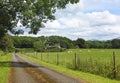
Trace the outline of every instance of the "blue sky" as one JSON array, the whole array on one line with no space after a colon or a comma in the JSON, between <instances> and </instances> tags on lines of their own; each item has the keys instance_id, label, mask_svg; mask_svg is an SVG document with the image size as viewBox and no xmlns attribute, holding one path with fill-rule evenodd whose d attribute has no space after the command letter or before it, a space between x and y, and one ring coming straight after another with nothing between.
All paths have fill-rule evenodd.
<instances>
[{"instance_id":1,"label":"blue sky","mask_svg":"<svg viewBox=\"0 0 120 83\"><path fill-rule=\"evenodd\" d=\"M41 31L36 35L29 35L26 31L24 35L31 36L48 36L55 35L67 37L73 40L77 39L78 38L84 38L86 40L94 40L92 39L99 40L107 40L115 38L120 37L120 4L119 6L120 0L79 0L81 1L77 4L73 4L75 5L68 4L64 10L57 10L57 12L55 14L56 18L57 19L51 22L47 22L45 25L46 27L41 29Z\"/></svg>"}]
</instances>

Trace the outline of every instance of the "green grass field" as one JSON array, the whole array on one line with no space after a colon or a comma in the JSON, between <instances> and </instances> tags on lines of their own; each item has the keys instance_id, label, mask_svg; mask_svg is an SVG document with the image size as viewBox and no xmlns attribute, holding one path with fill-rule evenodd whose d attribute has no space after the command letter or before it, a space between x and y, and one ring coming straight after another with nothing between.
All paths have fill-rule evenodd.
<instances>
[{"instance_id":1,"label":"green grass field","mask_svg":"<svg viewBox=\"0 0 120 83\"><path fill-rule=\"evenodd\" d=\"M10 71L10 63L9 63L11 60L11 54L4 54L4 53L0 51L0 83L8 83L9 79Z\"/></svg>"},{"instance_id":2,"label":"green grass field","mask_svg":"<svg viewBox=\"0 0 120 83\"><path fill-rule=\"evenodd\" d=\"M40 53L27 53L27 55L29 55L33 57L35 57L45 62L61 66L61 67L65 67L71 69L80 71L87 72L98 75L109 78L114 79L115 76L117 77L115 79L120 80L120 50L118 49L70 49L70 50L63 52L56 52ZM115 52L116 62L115 69L116 67L116 75L114 69L113 56L113 52Z\"/></svg>"}]
</instances>

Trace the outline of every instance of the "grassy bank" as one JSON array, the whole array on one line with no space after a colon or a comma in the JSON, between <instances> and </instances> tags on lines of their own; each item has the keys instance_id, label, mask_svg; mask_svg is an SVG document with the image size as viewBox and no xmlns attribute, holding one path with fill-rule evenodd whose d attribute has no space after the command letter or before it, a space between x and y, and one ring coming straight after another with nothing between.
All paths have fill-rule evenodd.
<instances>
[{"instance_id":1,"label":"grassy bank","mask_svg":"<svg viewBox=\"0 0 120 83\"><path fill-rule=\"evenodd\" d=\"M10 71L10 65L9 61L11 60L11 54L4 54L3 56L3 53L1 57L0 55L0 83L8 83L9 79Z\"/></svg>"},{"instance_id":2,"label":"grassy bank","mask_svg":"<svg viewBox=\"0 0 120 83\"><path fill-rule=\"evenodd\" d=\"M62 66L57 66L53 64L48 63L41 61L39 60L41 59L34 58L29 56L23 55L22 56L27 58L32 61L43 65L48 67L61 73L63 73L69 76L71 76L80 80L83 80L88 82L89 83L120 83L120 81L113 80L106 78L96 75L91 74L89 73L85 73L80 71L76 71L66 68Z\"/></svg>"}]
</instances>

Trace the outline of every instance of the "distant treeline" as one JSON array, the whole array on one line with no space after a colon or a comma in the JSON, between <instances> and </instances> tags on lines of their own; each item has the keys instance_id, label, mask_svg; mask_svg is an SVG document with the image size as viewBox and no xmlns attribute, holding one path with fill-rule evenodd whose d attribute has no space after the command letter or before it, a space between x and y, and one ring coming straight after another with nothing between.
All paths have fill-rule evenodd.
<instances>
[{"instance_id":1,"label":"distant treeline","mask_svg":"<svg viewBox=\"0 0 120 83\"><path fill-rule=\"evenodd\" d=\"M81 48L98 48L96 49L100 48L98 49L102 48L100 49L104 48L108 49L109 47L109 49L116 48L116 49L120 48L120 39L116 39L103 41L95 40L87 40L87 41L81 38L79 38L76 40L72 40L68 38L59 36L50 36L48 37L44 36L36 37L20 36L10 36L6 34L6 36L1 39L0 44L0 49L9 51L9 50L11 51L17 48L31 48L35 50L36 51L64 51L66 49Z\"/></svg>"},{"instance_id":2,"label":"distant treeline","mask_svg":"<svg viewBox=\"0 0 120 83\"><path fill-rule=\"evenodd\" d=\"M36 51L64 51L66 49L74 48L75 47L73 41L65 37L56 36L44 37L46 36L34 37L19 36L12 36L14 46L16 47L14 48L32 48Z\"/></svg>"},{"instance_id":3,"label":"distant treeline","mask_svg":"<svg viewBox=\"0 0 120 83\"><path fill-rule=\"evenodd\" d=\"M12 36L14 46L17 48L34 48L35 43L40 42L42 43L40 44L44 44L46 48L48 45L48 47L52 46L50 47L55 46L61 46L59 47L68 49L73 48L120 48L120 39L116 39L103 41L95 40L87 40L87 41L81 38L76 39L78 40L74 40L74 41L69 39L69 38L58 36L51 36L47 37L43 36L38 37L34 37L18 36Z\"/></svg>"}]
</instances>

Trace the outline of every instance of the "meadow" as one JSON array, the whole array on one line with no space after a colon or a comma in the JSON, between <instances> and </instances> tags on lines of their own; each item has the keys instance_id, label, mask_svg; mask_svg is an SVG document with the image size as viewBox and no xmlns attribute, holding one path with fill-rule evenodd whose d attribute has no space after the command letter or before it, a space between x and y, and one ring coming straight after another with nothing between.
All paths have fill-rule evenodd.
<instances>
[{"instance_id":1,"label":"meadow","mask_svg":"<svg viewBox=\"0 0 120 83\"><path fill-rule=\"evenodd\" d=\"M27 53L27 55L34 57L41 60L42 61L52 64L59 65L59 66L68 68L74 70L90 73L98 75L109 78L113 79L120 80L120 50L118 49L72 49L68 50L64 52L53 52L39 53L33 52L35 53ZM114 51L114 56L116 57L113 57L113 53Z\"/></svg>"}]
</instances>

